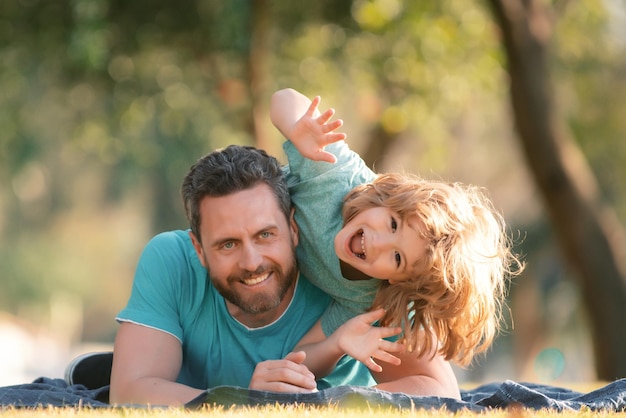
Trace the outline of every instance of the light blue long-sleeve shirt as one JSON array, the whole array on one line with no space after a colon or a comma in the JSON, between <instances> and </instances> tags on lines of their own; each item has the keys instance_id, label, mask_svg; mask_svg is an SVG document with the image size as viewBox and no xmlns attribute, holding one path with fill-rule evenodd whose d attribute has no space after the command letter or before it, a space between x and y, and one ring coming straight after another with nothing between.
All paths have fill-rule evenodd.
<instances>
[{"instance_id":1,"label":"light blue long-sleeve shirt","mask_svg":"<svg viewBox=\"0 0 626 418\"><path fill-rule=\"evenodd\" d=\"M322 329L327 336L349 319L365 311L371 306L380 281L375 279L352 281L346 279L342 276L339 260L334 249L334 238L343 226L341 210L344 196L356 186L374 181L376 174L368 168L358 154L350 150L344 140L330 145L324 148L338 157L335 164L310 160L302 156L290 141L286 141L283 146L290 165L285 168L291 197L296 209L295 218L300 230L300 237L297 249L297 256L301 272L314 284L330 296L333 300L322 316Z\"/></svg>"}]
</instances>

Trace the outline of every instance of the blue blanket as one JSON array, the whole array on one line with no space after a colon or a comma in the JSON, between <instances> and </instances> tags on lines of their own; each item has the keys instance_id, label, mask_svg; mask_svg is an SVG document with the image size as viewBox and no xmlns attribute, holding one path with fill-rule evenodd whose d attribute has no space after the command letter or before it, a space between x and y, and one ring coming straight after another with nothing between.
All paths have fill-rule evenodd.
<instances>
[{"instance_id":1,"label":"blue blanket","mask_svg":"<svg viewBox=\"0 0 626 418\"><path fill-rule=\"evenodd\" d=\"M293 404L324 405L335 404L339 407L353 408L370 407L385 407L413 409L439 409L444 407L449 411L454 412L466 409L478 412L491 409L502 409L516 406L535 410L546 409L557 411L580 410L626 412L626 379L620 379L589 393L581 393L568 389L554 386L507 381L483 385L474 389L461 391L462 400L436 397L422 397L386 392L371 388L348 386L337 387L310 394L291 394L256 391L243 388L222 386L210 389L203 394L187 404L187 408L198 408L204 405L229 406L238 405L259 406L269 404ZM40 378L29 384L0 387L0 403L3 407L32 408L43 406L109 408L113 407L107 403L109 386L94 390L90 390L80 385L68 386L63 379Z\"/></svg>"}]
</instances>

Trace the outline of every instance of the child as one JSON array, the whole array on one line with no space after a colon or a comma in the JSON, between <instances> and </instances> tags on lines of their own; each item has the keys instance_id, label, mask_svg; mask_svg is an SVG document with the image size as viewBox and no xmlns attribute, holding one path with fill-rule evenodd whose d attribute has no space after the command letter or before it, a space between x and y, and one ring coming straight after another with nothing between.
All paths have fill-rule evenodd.
<instances>
[{"instance_id":1,"label":"child","mask_svg":"<svg viewBox=\"0 0 626 418\"><path fill-rule=\"evenodd\" d=\"M416 352L418 358L440 355L461 365L468 365L475 354L485 351L491 344L499 328L504 300L506 277L521 272L523 265L511 251L503 219L479 188L453 183L426 180L407 174L374 174L344 142L345 134L335 132L342 124L341 120L330 121L335 111L331 109L320 115L317 109L319 96L311 101L294 90L286 89L273 94L270 112L272 121L288 140L283 146L289 161L288 180L301 240L297 250L301 272L335 300L317 325L301 342L300 347L307 347L307 364L312 371L323 374L345 353L365 363L376 374L384 371L373 359L388 363L385 367L399 367L399 356L406 360L408 353ZM401 332L401 344L383 340ZM370 327L377 320L382 327Z\"/></svg>"}]
</instances>

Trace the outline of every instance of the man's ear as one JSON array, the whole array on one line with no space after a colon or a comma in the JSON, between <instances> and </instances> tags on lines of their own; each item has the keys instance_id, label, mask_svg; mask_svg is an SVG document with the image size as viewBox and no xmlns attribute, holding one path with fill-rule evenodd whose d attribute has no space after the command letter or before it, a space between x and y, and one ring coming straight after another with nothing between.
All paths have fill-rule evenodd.
<instances>
[{"instance_id":1,"label":"man's ear","mask_svg":"<svg viewBox=\"0 0 626 418\"><path fill-rule=\"evenodd\" d=\"M291 211L289 219L289 225L291 230L292 238L294 245L294 247L298 245L299 239L299 229L294 216L295 212L295 208L292 208Z\"/></svg>"},{"instance_id":2,"label":"man's ear","mask_svg":"<svg viewBox=\"0 0 626 418\"><path fill-rule=\"evenodd\" d=\"M200 241L191 230L188 233L190 237L195 250L201 264L206 268L204 252L202 245Z\"/></svg>"}]
</instances>

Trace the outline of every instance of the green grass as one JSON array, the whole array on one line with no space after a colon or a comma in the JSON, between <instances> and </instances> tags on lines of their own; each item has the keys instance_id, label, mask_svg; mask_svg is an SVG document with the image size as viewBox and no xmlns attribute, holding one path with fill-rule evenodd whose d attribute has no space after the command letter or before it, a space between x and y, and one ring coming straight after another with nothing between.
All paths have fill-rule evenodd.
<instances>
[{"instance_id":1,"label":"green grass","mask_svg":"<svg viewBox=\"0 0 626 418\"><path fill-rule=\"evenodd\" d=\"M465 411L453 413L442 410L412 410L408 409L400 410L385 408L357 409L342 409L334 407L284 406L275 406L226 408L211 408L207 407L197 410L186 410L179 408L157 409L130 409L126 408L114 409L59 408L19 409L8 408L0 410L0 416L10 418L23 418L38 417L49 418L69 418L73 417L82 418L175 418L179 417L190 418L211 416L213 418L298 418L302 417L313 418L349 418L364 417L368 418L437 417L507 417L511 418L534 417L546 418L551 417L620 417L625 415L617 413L582 411L577 412L571 411L558 413L553 411L535 411L518 408L501 409L480 413Z\"/></svg>"}]
</instances>

